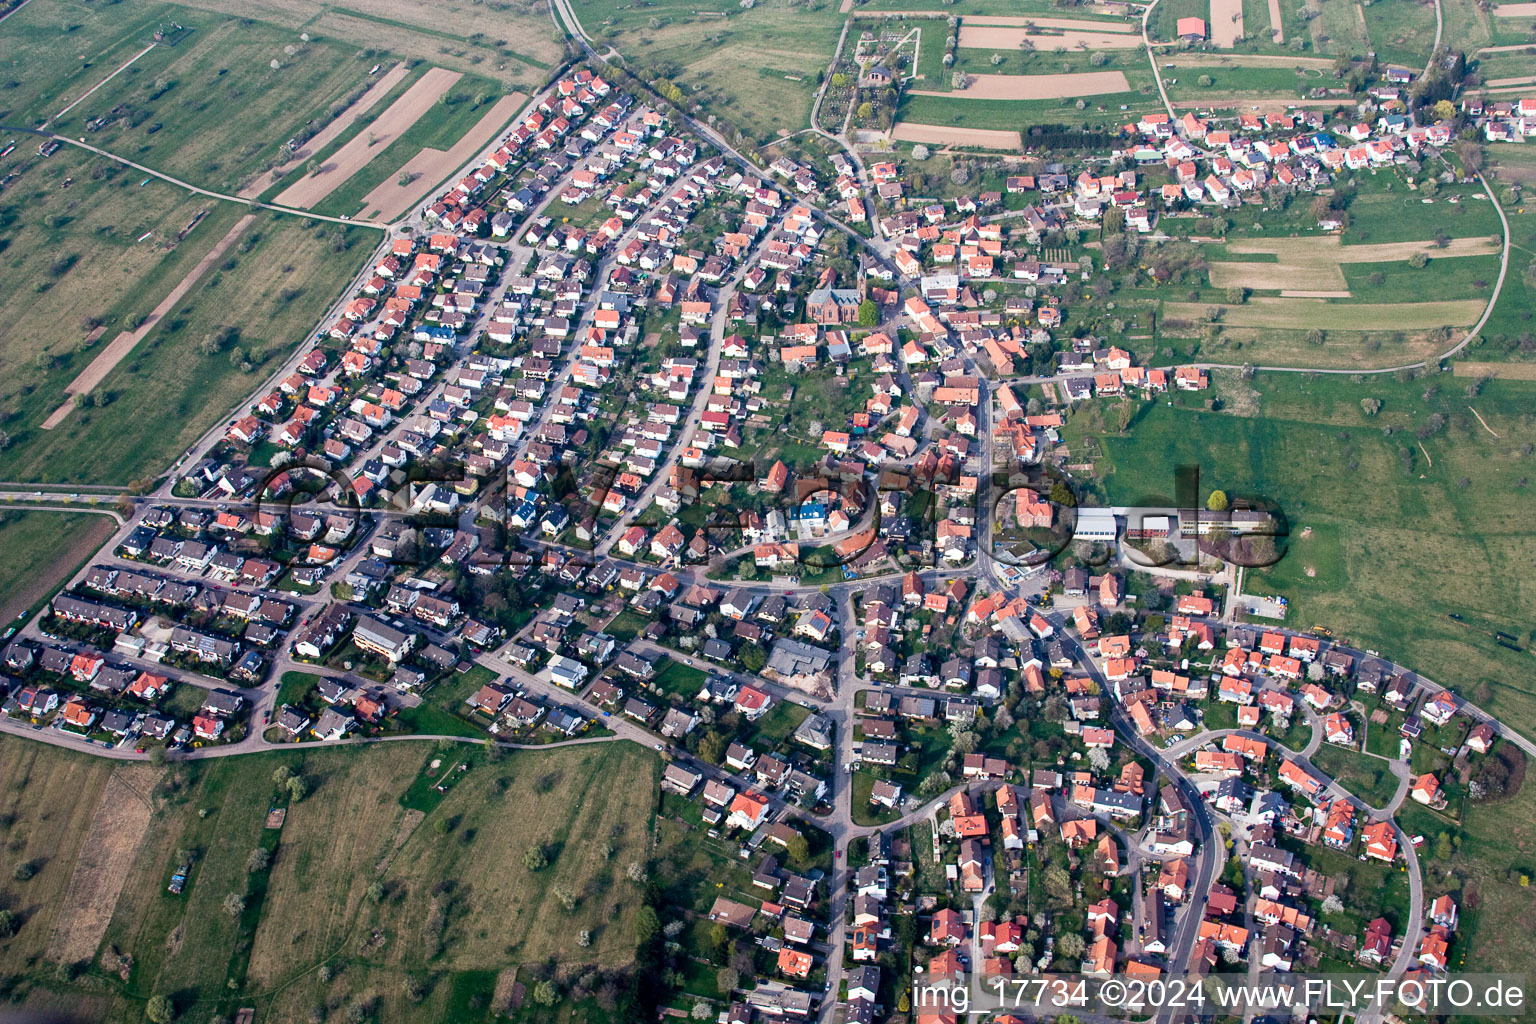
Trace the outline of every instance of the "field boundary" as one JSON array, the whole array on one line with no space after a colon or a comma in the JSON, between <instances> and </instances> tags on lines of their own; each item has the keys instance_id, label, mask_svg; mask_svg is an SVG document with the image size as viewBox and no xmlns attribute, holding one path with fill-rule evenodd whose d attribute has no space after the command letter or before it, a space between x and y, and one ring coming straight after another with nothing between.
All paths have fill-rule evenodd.
<instances>
[{"instance_id":1,"label":"field boundary","mask_svg":"<svg viewBox=\"0 0 1536 1024\"><path fill-rule=\"evenodd\" d=\"M137 329L121 333L86 366L65 389L67 400L43 421L41 429L51 430L60 424L74 408L73 396L90 392L104 380L110 373L192 288L214 263L218 261L255 219L255 214L245 214L230 230L183 278L151 312Z\"/></svg>"}]
</instances>

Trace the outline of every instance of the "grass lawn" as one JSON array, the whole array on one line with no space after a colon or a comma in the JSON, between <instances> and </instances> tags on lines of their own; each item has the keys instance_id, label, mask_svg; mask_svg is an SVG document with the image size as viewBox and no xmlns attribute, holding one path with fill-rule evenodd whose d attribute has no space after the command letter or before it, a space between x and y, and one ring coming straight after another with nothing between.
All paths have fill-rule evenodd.
<instances>
[{"instance_id":1,"label":"grass lawn","mask_svg":"<svg viewBox=\"0 0 1536 1024\"><path fill-rule=\"evenodd\" d=\"M1363 10L1371 42L1380 60L1404 65L1418 72L1422 71L1426 55L1433 45L1435 37L1435 8L1431 5L1423 5L1411 0L1375 0Z\"/></svg>"},{"instance_id":2,"label":"grass lawn","mask_svg":"<svg viewBox=\"0 0 1536 1024\"><path fill-rule=\"evenodd\" d=\"M322 677L316 674L296 671L288 671L281 677L277 700L278 705L289 704L298 704L304 701Z\"/></svg>"},{"instance_id":3,"label":"grass lawn","mask_svg":"<svg viewBox=\"0 0 1536 1024\"><path fill-rule=\"evenodd\" d=\"M1036 124L1100 125L1113 126L1123 122L1128 114L1161 108L1154 89L1150 95L1134 92L1102 94L1086 97L1086 109L1078 110L1073 99L1029 100L991 100L905 94L898 113L898 121L971 128L1002 130L1024 130Z\"/></svg>"},{"instance_id":4,"label":"grass lawn","mask_svg":"<svg viewBox=\"0 0 1536 1024\"><path fill-rule=\"evenodd\" d=\"M1498 381L1483 387L1474 406L1500 437L1492 437L1470 414L1465 382L1442 376L1405 382L1379 376L1358 384L1346 376L1310 379L1300 374L1258 375L1250 385L1218 372L1217 387L1226 397L1223 411L1164 401L1144 408L1127 434L1099 436L1095 473L1110 504L1136 503L1141 497L1173 491L1172 466L1200 465L1203 487L1266 496L1278 502L1291 522L1287 554L1272 568L1247 573L1245 591L1287 596L1292 629L1324 625L1353 642L1409 665L1519 723L1536 720L1536 690L1528 679L1527 656L1495 645L1492 630L1506 630L1527 644L1536 610L1536 589L1518 569L1536 555L1536 543L1521 523L1525 480L1536 467L1520 446L1536 442L1532 384ZM1076 455L1093 417L1077 414L1065 431ZM1367 397L1382 401L1380 413L1368 417L1359 403ZM1415 433L1440 424L1442 428L1420 442Z\"/></svg>"},{"instance_id":5,"label":"grass lawn","mask_svg":"<svg viewBox=\"0 0 1536 1024\"><path fill-rule=\"evenodd\" d=\"M756 724L757 736L766 743L776 746L786 740L804 721L810 714L810 710L800 704L788 701L778 701Z\"/></svg>"},{"instance_id":6,"label":"grass lawn","mask_svg":"<svg viewBox=\"0 0 1536 1024\"><path fill-rule=\"evenodd\" d=\"M671 659L666 659L666 664L657 673L652 682L664 692L689 700L698 694L707 676L705 672Z\"/></svg>"},{"instance_id":7,"label":"grass lawn","mask_svg":"<svg viewBox=\"0 0 1536 1024\"><path fill-rule=\"evenodd\" d=\"M426 815L396 799L422 775L439 776L429 762L452 757L425 743L284 752L170 765L122 765L7 737L0 739L0 809L14 856L36 861L36 875L20 883L6 871L0 894L8 906L30 906L15 937L0 945L0 967L21 996L43 984L69 1006L89 1006L92 1020L138 1022L151 993L174 993L179 1015L195 1020L253 1005L264 1019L303 1019L312 1004L376 997L379 1022L449 1019L455 991L486 973L547 960L617 968L633 955L633 886L623 876L629 861L648 857L658 778L657 759L627 742L513 754L491 760L471 747L472 765ZM56 923L78 916L94 888L110 883L121 891L98 914L96 941L133 958L132 974L108 987L89 974L74 986L59 982L51 964L37 959L56 937ZM146 801L137 837L119 850L121 868L109 877L82 856L134 794ZM281 764L303 775L312 791L290 806L281 833L263 827L276 793L271 772ZM398 979L408 971L432 980L419 1007L406 1000ZM180 897L165 892L166 879L187 853L192 855L191 878ZM523 853L535 842L546 845L550 864L535 873L523 865ZM271 868L249 872L247 860L257 846L272 850ZM245 912L233 917L224 910L230 893L245 900ZM382 902L366 897L375 879L385 886ZM559 905L558 889L574 894L574 910ZM582 927L593 932L589 949L575 945ZM321 963L331 963L335 981L319 981Z\"/></svg>"},{"instance_id":8,"label":"grass lawn","mask_svg":"<svg viewBox=\"0 0 1536 1024\"><path fill-rule=\"evenodd\" d=\"M17 616L36 607L54 593L96 550L114 531L115 523L107 516L78 513L5 511L0 511L0 632Z\"/></svg>"},{"instance_id":9,"label":"grass lawn","mask_svg":"<svg viewBox=\"0 0 1536 1024\"><path fill-rule=\"evenodd\" d=\"M105 407L75 410L53 431L40 431L39 424L63 399L63 389L94 353L86 352L64 361L31 393L17 400L8 430L13 442L0 456L0 474L11 480L123 483L161 471L240 400L309 333L322 310L334 300L379 239L374 231L319 224L284 215L259 214L222 262L201 280L106 378L96 391L110 399ZM224 234L217 220L225 215L220 208L196 232L208 231L209 247ZM229 339L216 354L203 354L201 342L229 328ZM241 370L233 361L242 356L250 363L249 373Z\"/></svg>"},{"instance_id":10,"label":"grass lawn","mask_svg":"<svg viewBox=\"0 0 1536 1024\"><path fill-rule=\"evenodd\" d=\"M1318 768L1327 773L1352 793L1374 807L1384 807L1395 793L1398 784L1387 763L1376 757L1324 743L1311 759Z\"/></svg>"},{"instance_id":11,"label":"grass lawn","mask_svg":"<svg viewBox=\"0 0 1536 1024\"><path fill-rule=\"evenodd\" d=\"M602 629L620 642L626 642L637 637L652 620L642 613L627 605Z\"/></svg>"},{"instance_id":12,"label":"grass lawn","mask_svg":"<svg viewBox=\"0 0 1536 1024\"><path fill-rule=\"evenodd\" d=\"M884 825L901 817L901 811L883 808L877 808L870 803L870 795L878 776L866 769L852 773L852 814L855 824L865 826Z\"/></svg>"}]
</instances>

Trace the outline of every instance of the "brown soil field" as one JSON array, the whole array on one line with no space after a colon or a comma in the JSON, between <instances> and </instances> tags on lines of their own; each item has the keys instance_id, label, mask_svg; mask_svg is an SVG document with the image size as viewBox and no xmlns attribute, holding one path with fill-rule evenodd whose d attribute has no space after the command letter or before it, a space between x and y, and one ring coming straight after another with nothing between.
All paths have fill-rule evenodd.
<instances>
[{"instance_id":1,"label":"brown soil field","mask_svg":"<svg viewBox=\"0 0 1536 1024\"><path fill-rule=\"evenodd\" d=\"M1010 16L965 16L962 23L980 26L1024 27L1032 25L1041 28L1122 33L1136 33L1137 27L1129 23L1043 17L1037 18Z\"/></svg>"},{"instance_id":2,"label":"brown soil field","mask_svg":"<svg viewBox=\"0 0 1536 1024\"><path fill-rule=\"evenodd\" d=\"M107 376L185 295L234 243L256 217L251 213L240 219L230 231L188 273L151 312L138 330L121 332L65 389L71 399L55 409L41 425L42 429L51 430L64 420L74 408L72 396L90 392L102 382Z\"/></svg>"},{"instance_id":3,"label":"brown soil field","mask_svg":"<svg viewBox=\"0 0 1536 1024\"><path fill-rule=\"evenodd\" d=\"M1452 363L1454 376L1471 378L1492 377L1509 380L1536 381L1536 363L1486 362L1459 361Z\"/></svg>"},{"instance_id":4,"label":"brown soil field","mask_svg":"<svg viewBox=\"0 0 1536 1024\"><path fill-rule=\"evenodd\" d=\"M965 18L959 30L958 47L988 49L1005 51L1017 50L1026 39L1040 52L1051 52L1057 49L1074 50L1082 47L1090 50L1129 49L1141 46L1140 36L1101 30L1093 31L1066 31L1059 34L1046 34L1032 33L1021 27L991 26L970 26Z\"/></svg>"},{"instance_id":5,"label":"brown soil field","mask_svg":"<svg viewBox=\"0 0 1536 1024\"><path fill-rule=\"evenodd\" d=\"M1311 263L1279 263L1232 261L1213 261L1209 263L1209 278L1213 288L1244 287L1258 289L1272 289L1278 285L1283 288L1307 291L1338 291L1347 293L1346 281L1337 263L1325 261Z\"/></svg>"},{"instance_id":6,"label":"brown soil field","mask_svg":"<svg viewBox=\"0 0 1536 1024\"><path fill-rule=\"evenodd\" d=\"M1034 100L1096 95L1130 91L1130 86L1123 73L1117 70L1066 74L1019 75L974 75L965 89L951 92L916 91L917 95L944 96L993 100Z\"/></svg>"},{"instance_id":7,"label":"brown soil field","mask_svg":"<svg viewBox=\"0 0 1536 1024\"><path fill-rule=\"evenodd\" d=\"M377 217L391 220L403 213L429 193L449 175L455 172L491 141L521 108L526 99L522 93L511 93L500 98L450 150L423 149L404 164L400 173L414 176L408 185L400 186L397 175L378 186L365 197L362 209L369 212L378 211Z\"/></svg>"},{"instance_id":8,"label":"brown soil field","mask_svg":"<svg viewBox=\"0 0 1536 1024\"><path fill-rule=\"evenodd\" d=\"M267 176L259 176L237 193L241 198L255 198L271 184L300 167L310 156L323 150L379 102L401 81L409 74L409 68L403 64L398 64L383 75L357 100L296 151L291 159L274 170Z\"/></svg>"},{"instance_id":9,"label":"brown soil field","mask_svg":"<svg viewBox=\"0 0 1536 1024\"><path fill-rule=\"evenodd\" d=\"M1487 87L1494 88L1536 85L1536 76L1519 76L1506 78L1492 79L1484 83Z\"/></svg>"},{"instance_id":10,"label":"brown soil field","mask_svg":"<svg viewBox=\"0 0 1536 1024\"><path fill-rule=\"evenodd\" d=\"M1283 29L1283 20L1279 0L1268 0L1268 11L1273 41L1277 44L1283 44L1285 40Z\"/></svg>"},{"instance_id":11,"label":"brown soil field","mask_svg":"<svg viewBox=\"0 0 1536 1024\"><path fill-rule=\"evenodd\" d=\"M1352 294L1347 290L1325 290L1285 289L1280 292L1281 298L1348 298Z\"/></svg>"},{"instance_id":12,"label":"brown soil field","mask_svg":"<svg viewBox=\"0 0 1536 1024\"><path fill-rule=\"evenodd\" d=\"M333 154L315 174L307 175L279 194L274 201L278 205L308 209L323 199L364 166L427 113L450 88L462 77L461 73L432 67L373 122L366 131L355 137Z\"/></svg>"},{"instance_id":13,"label":"brown soil field","mask_svg":"<svg viewBox=\"0 0 1536 1024\"><path fill-rule=\"evenodd\" d=\"M1536 3L1515 3L1511 4L1496 4L1493 8L1493 15L1503 17L1525 17L1536 16Z\"/></svg>"},{"instance_id":14,"label":"brown soil field","mask_svg":"<svg viewBox=\"0 0 1536 1024\"><path fill-rule=\"evenodd\" d=\"M104 786L63 902L46 956L61 963L73 963L91 957L99 946L109 924L143 838L149 826L153 808L149 796L164 770L145 764L131 764L119 767Z\"/></svg>"},{"instance_id":15,"label":"brown soil field","mask_svg":"<svg viewBox=\"0 0 1536 1024\"><path fill-rule=\"evenodd\" d=\"M892 139L930 145L972 147L988 149L1015 150L1022 148L1020 133L1012 131L961 128L905 122L896 124L892 132Z\"/></svg>"},{"instance_id":16,"label":"brown soil field","mask_svg":"<svg viewBox=\"0 0 1536 1024\"><path fill-rule=\"evenodd\" d=\"M1242 0L1210 0L1210 31L1213 45L1220 48L1232 48L1244 33Z\"/></svg>"}]
</instances>

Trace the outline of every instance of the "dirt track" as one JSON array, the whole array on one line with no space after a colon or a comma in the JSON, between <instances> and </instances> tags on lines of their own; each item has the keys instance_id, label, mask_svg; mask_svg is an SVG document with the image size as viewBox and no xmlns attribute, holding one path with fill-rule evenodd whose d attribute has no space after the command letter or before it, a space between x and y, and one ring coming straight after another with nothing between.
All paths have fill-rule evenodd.
<instances>
[{"instance_id":1,"label":"dirt track","mask_svg":"<svg viewBox=\"0 0 1536 1024\"><path fill-rule=\"evenodd\" d=\"M1536 381L1536 363L1488 362L1477 362L1456 360L1452 365L1454 376L1479 378L1484 376L1510 380Z\"/></svg>"},{"instance_id":2,"label":"dirt track","mask_svg":"<svg viewBox=\"0 0 1536 1024\"><path fill-rule=\"evenodd\" d=\"M969 147L999 150L1017 150L1023 147L1019 132L981 129L968 129L944 126L903 122L897 124L892 132L892 139L930 145Z\"/></svg>"},{"instance_id":3,"label":"dirt track","mask_svg":"<svg viewBox=\"0 0 1536 1024\"><path fill-rule=\"evenodd\" d=\"M1081 73L1029 75L974 75L966 89L949 92L914 90L915 95L942 96L994 100L1034 100L1096 95L1131 91L1123 71L1102 71Z\"/></svg>"},{"instance_id":4,"label":"dirt track","mask_svg":"<svg viewBox=\"0 0 1536 1024\"><path fill-rule=\"evenodd\" d=\"M307 175L279 194L274 200L275 204L307 209L319 202L351 177L421 119L463 75L458 72L432 67L362 132L335 152L315 174Z\"/></svg>"},{"instance_id":5,"label":"dirt track","mask_svg":"<svg viewBox=\"0 0 1536 1024\"><path fill-rule=\"evenodd\" d=\"M1051 52L1059 48L1069 50L1084 48L1090 50L1128 49L1141 46L1140 36L1112 31L1066 31L1059 34L1033 33L1022 27L968 25L969 19L963 19L959 30L958 47L988 49L1003 51L1017 50L1026 39L1036 51Z\"/></svg>"},{"instance_id":6,"label":"dirt track","mask_svg":"<svg viewBox=\"0 0 1536 1024\"><path fill-rule=\"evenodd\" d=\"M74 408L73 395L91 392L174 307L224 254L255 218L255 214L248 214L240 219L230 230L188 273L152 311L138 330L121 332L86 367L65 389L69 399L55 410L41 425L42 430L52 429L65 419Z\"/></svg>"},{"instance_id":7,"label":"dirt track","mask_svg":"<svg viewBox=\"0 0 1536 1024\"><path fill-rule=\"evenodd\" d=\"M360 97L294 153L291 159L277 168L268 176L260 176L237 193L241 198L254 198L277 180L300 166L314 154L322 151L357 120L379 102L402 80L410 73L406 64L398 64L382 76Z\"/></svg>"},{"instance_id":8,"label":"dirt track","mask_svg":"<svg viewBox=\"0 0 1536 1024\"><path fill-rule=\"evenodd\" d=\"M422 149L401 168L402 175L415 175L405 187L398 184L398 176L383 182L364 198L362 210L368 212L379 211L378 217L391 220L403 213L488 144L498 131L508 123L526 101L526 97L519 92L502 96L450 150Z\"/></svg>"}]
</instances>

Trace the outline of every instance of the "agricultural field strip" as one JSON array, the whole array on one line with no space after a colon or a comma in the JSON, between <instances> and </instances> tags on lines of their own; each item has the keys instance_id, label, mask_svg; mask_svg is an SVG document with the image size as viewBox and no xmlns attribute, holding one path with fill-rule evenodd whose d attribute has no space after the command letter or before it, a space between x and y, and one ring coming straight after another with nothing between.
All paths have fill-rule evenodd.
<instances>
[{"instance_id":1,"label":"agricultural field strip","mask_svg":"<svg viewBox=\"0 0 1536 1024\"><path fill-rule=\"evenodd\" d=\"M930 145L972 147L988 149L1015 150L1022 147L1020 132L988 129L970 129L903 121L897 124L892 131L892 137L896 140Z\"/></svg>"},{"instance_id":2,"label":"agricultural field strip","mask_svg":"<svg viewBox=\"0 0 1536 1024\"><path fill-rule=\"evenodd\" d=\"M121 332L66 388L66 394L72 396L91 392L160 322L246 230L255 218L255 214L247 214L206 254L151 312L136 330ZM74 408L73 401L65 401L42 424L42 429L54 429Z\"/></svg>"},{"instance_id":3,"label":"agricultural field strip","mask_svg":"<svg viewBox=\"0 0 1536 1024\"><path fill-rule=\"evenodd\" d=\"M1122 71L1099 71L1064 74L1016 75L972 75L965 89L948 92L920 90L912 90L914 95L945 96L973 99L1002 100L1040 100L1128 92L1131 87Z\"/></svg>"},{"instance_id":4,"label":"agricultural field strip","mask_svg":"<svg viewBox=\"0 0 1536 1024\"><path fill-rule=\"evenodd\" d=\"M1452 239L1444 248L1436 248L1433 242L1408 242L1341 245L1335 235L1330 239L1302 239L1246 240L1227 243L1227 252L1240 255L1273 255L1278 258L1273 262L1212 259L1207 265L1211 285L1218 288L1243 287L1266 290L1278 287L1287 290L1324 291L1348 295L1341 264L1403 261L1419 251L1438 259L1495 254L1487 238L1469 237Z\"/></svg>"},{"instance_id":5,"label":"agricultural field strip","mask_svg":"<svg viewBox=\"0 0 1536 1024\"><path fill-rule=\"evenodd\" d=\"M368 131L353 138L334 153L316 173L307 176L280 193L275 200L277 204L307 209L314 206L361 169L430 111L443 95L462 77L462 73L439 68L431 68L387 108L379 116L369 127Z\"/></svg>"},{"instance_id":6,"label":"agricultural field strip","mask_svg":"<svg viewBox=\"0 0 1536 1024\"><path fill-rule=\"evenodd\" d=\"M297 168L311 155L322 151L381 100L401 81L409 74L410 69L405 64L398 64L382 76L360 97L294 153L290 160L276 168L267 177L259 177L236 194L242 198L256 198L267 186Z\"/></svg>"},{"instance_id":7,"label":"agricultural field strip","mask_svg":"<svg viewBox=\"0 0 1536 1024\"><path fill-rule=\"evenodd\" d=\"M485 114L447 150L423 148L402 166L401 174L411 179L405 186L395 179L385 180L364 197L362 210L378 210L384 219L392 219L408 210L449 176L466 164L475 153L491 142L520 109L527 97L520 93L514 92L499 98Z\"/></svg>"},{"instance_id":8,"label":"agricultural field strip","mask_svg":"<svg viewBox=\"0 0 1536 1024\"><path fill-rule=\"evenodd\" d=\"M1224 307L1222 322L1233 327L1262 327L1301 330L1317 327L1344 330L1390 330L1439 327L1443 325L1462 326L1473 324L1486 307L1486 302L1479 299L1431 301L1414 303L1334 303L1321 299L1265 297L1252 298L1244 305ZM1208 306L1200 303L1164 303L1164 318L1203 321L1207 316Z\"/></svg>"},{"instance_id":9,"label":"agricultural field strip","mask_svg":"<svg viewBox=\"0 0 1536 1024\"><path fill-rule=\"evenodd\" d=\"M1089 50L1134 49L1142 45L1141 39L1134 35L1105 31L1095 25L1094 30L1069 30L1056 34L1039 34L1020 27L992 26L968 26L962 19L957 45L962 48L988 49L1004 51L1018 50L1027 40L1033 48L1043 51L1085 49Z\"/></svg>"},{"instance_id":10,"label":"agricultural field strip","mask_svg":"<svg viewBox=\"0 0 1536 1024\"><path fill-rule=\"evenodd\" d=\"M1002 16L966 16L961 19L962 26L968 23L979 26L1038 27L1037 28L1111 32L1131 34L1137 30L1133 24L1105 21L1088 21L1076 19L1014 17Z\"/></svg>"},{"instance_id":11,"label":"agricultural field strip","mask_svg":"<svg viewBox=\"0 0 1536 1024\"><path fill-rule=\"evenodd\" d=\"M1210 0L1210 23L1209 30L1212 44L1218 48L1229 49L1235 46L1238 40L1244 36L1244 29L1242 0Z\"/></svg>"}]
</instances>

